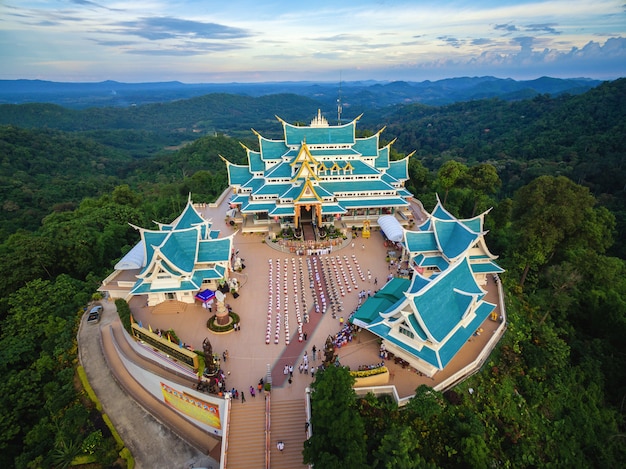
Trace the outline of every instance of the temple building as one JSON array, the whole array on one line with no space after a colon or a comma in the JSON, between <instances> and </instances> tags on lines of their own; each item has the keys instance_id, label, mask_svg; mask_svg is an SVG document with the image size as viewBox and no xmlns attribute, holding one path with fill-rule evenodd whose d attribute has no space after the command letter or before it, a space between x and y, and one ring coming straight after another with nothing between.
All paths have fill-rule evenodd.
<instances>
[{"instance_id":1,"label":"temple building","mask_svg":"<svg viewBox=\"0 0 626 469\"><path fill-rule=\"evenodd\" d=\"M182 213L171 223L157 223L158 229L154 230L134 226L140 233L141 239L135 247L116 264L114 273L105 280L100 290L109 292L111 297L127 299L135 295L146 295L148 306L154 306L166 300L175 300L187 303L194 303L197 293L207 290L215 291L228 282L234 256L233 251L233 238L236 232L227 237L219 238L219 231L211 229L212 222L203 218L194 207L190 197Z\"/></svg>"},{"instance_id":2,"label":"temple building","mask_svg":"<svg viewBox=\"0 0 626 469\"><path fill-rule=\"evenodd\" d=\"M412 367L429 376L443 370L471 337L479 333L485 319L498 320L495 304L485 300L487 292L484 288L489 274L495 276L504 271L495 262L495 256L489 252L485 243L483 225L485 213L471 219L458 220L439 203L421 226L415 231L404 230L402 245L403 252L402 256L411 269L412 278L394 278L359 308L351 320L355 324L368 330L380 337L387 351L409 363Z\"/></svg>"},{"instance_id":3,"label":"temple building","mask_svg":"<svg viewBox=\"0 0 626 469\"><path fill-rule=\"evenodd\" d=\"M390 160L390 147L393 142L380 148L380 135L383 129L370 137L356 138L357 118L347 124L332 126L319 112L309 126L296 126L279 119L283 127L284 139L270 140L258 134L259 152L246 148L248 165L234 164L223 158L227 165L229 182L234 192L231 202L232 216L242 222L243 232L260 231L270 232L287 227L299 229L306 224L321 227L330 225L341 226L363 226L364 222L375 223L379 216L386 214L395 216L402 225L407 224L411 216L407 199L413 196L403 186L408 178L408 163L410 155L395 161Z\"/></svg>"}]
</instances>

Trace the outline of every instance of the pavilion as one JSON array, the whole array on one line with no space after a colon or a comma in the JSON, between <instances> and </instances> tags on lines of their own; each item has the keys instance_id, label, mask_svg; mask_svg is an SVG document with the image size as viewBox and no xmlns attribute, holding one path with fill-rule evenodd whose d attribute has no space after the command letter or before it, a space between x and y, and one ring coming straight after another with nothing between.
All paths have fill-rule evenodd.
<instances>
[{"instance_id":1,"label":"pavilion","mask_svg":"<svg viewBox=\"0 0 626 469\"><path fill-rule=\"evenodd\" d=\"M116 264L114 273L105 280L100 290L108 291L112 297L127 298L138 295L146 295L148 306L154 306L166 300L175 300L186 303L193 303L198 293L206 290L215 291L228 282L231 269L231 263L234 259L233 238L236 232L227 237L219 238L219 231L211 228L212 224L210 220L205 220L194 207L190 196L186 205L181 214L171 223L157 223L158 229L152 230L131 225L140 232L141 239L133 249Z\"/></svg>"},{"instance_id":2,"label":"pavilion","mask_svg":"<svg viewBox=\"0 0 626 469\"><path fill-rule=\"evenodd\" d=\"M404 237L402 242L403 256L411 270L412 279L393 278L379 291L359 308L351 319L352 323L368 330L381 338L386 350L428 376L432 376L445 367L474 334L480 333L481 325L488 317L492 318L496 305L485 301L486 291L482 288L487 282L487 275L496 275L504 271L495 262L496 257L488 251L484 239L483 225L485 213L471 219L459 220L443 208L439 200L436 207L423 224L415 231L404 230Z\"/></svg>"}]
</instances>

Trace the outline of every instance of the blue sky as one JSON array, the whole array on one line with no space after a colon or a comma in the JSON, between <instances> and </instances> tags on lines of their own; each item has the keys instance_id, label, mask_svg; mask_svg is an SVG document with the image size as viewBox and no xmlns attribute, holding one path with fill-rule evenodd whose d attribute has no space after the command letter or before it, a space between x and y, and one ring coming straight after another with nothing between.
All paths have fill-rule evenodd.
<instances>
[{"instance_id":1,"label":"blue sky","mask_svg":"<svg viewBox=\"0 0 626 469\"><path fill-rule=\"evenodd\" d=\"M70 82L111 80L134 82L179 80L188 83L281 81L396 80L419 81L462 76L492 76L528 79L544 76L610 79L626 76L626 0L476 0L472 1L344 0L287 1L239 0L223 1L159 0L3 0L0 5L0 79L39 79Z\"/></svg>"}]
</instances>

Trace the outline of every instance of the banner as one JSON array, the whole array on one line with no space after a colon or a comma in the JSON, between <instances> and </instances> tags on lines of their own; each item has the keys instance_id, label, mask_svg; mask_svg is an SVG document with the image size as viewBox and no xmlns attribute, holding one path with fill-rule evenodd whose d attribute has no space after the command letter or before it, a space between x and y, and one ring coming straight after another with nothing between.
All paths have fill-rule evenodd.
<instances>
[{"instance_id":1,"label":"banner","mask_svg":"<svg viewBox=\"0 0 626 469\"><path fill-rule=\"evenodd\" d=\"M166 403L170 405L178 411L197 420L218 430L221 430L221 422L218 406L178 390L162 382L161 383L161 389Z\"/></svg>"}]
</instances>

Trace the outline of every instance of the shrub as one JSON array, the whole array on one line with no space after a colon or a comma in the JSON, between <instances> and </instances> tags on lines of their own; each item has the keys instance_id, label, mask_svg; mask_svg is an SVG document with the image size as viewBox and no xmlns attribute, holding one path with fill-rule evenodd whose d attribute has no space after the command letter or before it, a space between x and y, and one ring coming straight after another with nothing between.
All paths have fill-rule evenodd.
<instances>
[{"instance_id":1,"label":"shrub","mask_svg":"<svg viewBox=\"0 0 626 469\"><path fill-rule=\"evenodd\" d=\"M240 322L240 317L235 312L230 312L229 315L232 321L227 325L223 326L216 323L216 315L213 315L207 322L207 328L212 331L217 333L230 331L234 328L234 324Z\"/></svg>"}]
</instances>

